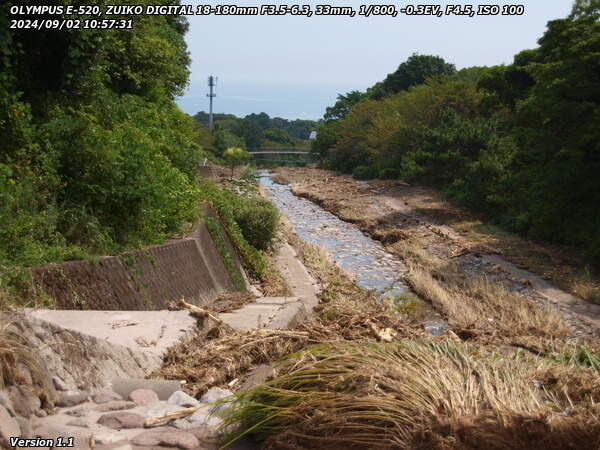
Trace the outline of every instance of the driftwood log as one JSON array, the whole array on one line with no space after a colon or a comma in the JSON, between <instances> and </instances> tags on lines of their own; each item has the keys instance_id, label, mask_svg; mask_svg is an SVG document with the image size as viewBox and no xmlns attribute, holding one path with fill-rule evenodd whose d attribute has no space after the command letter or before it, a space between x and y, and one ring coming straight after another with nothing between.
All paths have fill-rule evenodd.
<instances>
[{"instance_id":1,"label":"driftwood log","mask_svg":"<svg viewBox=\"0 0 600 450\"><path fill-rule=\"evenodd\" d=\"M203 318L207 317L219 324L221 324L224 322L222 320L207 310L191 304L187 302L183 299L180 299L175 305L180 309L185 309L189 310L191 315L195 317Z\"/></svg>"},{"instance_id":2,"label":"driftwood log","mask_svg":"<svg viewBox=\"0 0 600 450\"><path fill-rule=\"evenodd\" d=\"M200 405L176 411L169 412L158 416L147 418L144 423L144 427L146 428L160 425L172 420L179 419L191 415L202 407L206 407L206 404L202 404Z\"/></svg>"}]
</instances>

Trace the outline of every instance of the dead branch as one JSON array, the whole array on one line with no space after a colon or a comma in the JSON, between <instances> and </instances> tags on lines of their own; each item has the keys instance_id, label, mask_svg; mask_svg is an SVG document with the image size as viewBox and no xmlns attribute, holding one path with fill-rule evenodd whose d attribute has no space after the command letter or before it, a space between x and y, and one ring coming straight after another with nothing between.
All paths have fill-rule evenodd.
<instances>
[{"instance_id":1,"label":"dead branch","mask_svg":"<svg viewBox=\"0 0 600 450\"><path fill-rule=\"evenodd\" d=\"M151 427L163 424L169 421L182 418L191 415L195 412L201 408L207 406L204 404L176 411L169 412L158 416L147 418L144 423L145 428Z\"/></svg>"}]
</instances>

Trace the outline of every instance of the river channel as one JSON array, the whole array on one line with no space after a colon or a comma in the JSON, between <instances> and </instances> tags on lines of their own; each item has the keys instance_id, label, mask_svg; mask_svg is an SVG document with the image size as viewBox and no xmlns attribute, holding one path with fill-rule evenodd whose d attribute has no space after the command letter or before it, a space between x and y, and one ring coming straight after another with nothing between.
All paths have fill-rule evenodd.
<instances>
[{"instance_id":1,"label":"river channel","mask_svg":"<svg viewBox=\"0 0 600 450\"><path fill-rule=\"evenodd\" d=\"M386 251L382 244L363 234L357 227L342 220L309 200L294 195L289 185L278 184L273 182L271 173L263 170L260 174L260 181L269 197L288 219L298 237L308 243L322 247L327 251L338 266L355 276L356 285L368 290L372 290L377 298L389 297L398 305L410 298L414 301L416 297L403 295L410 291L402 280L405 267L399 259ZM429 311L423 323L425 330L433 334L441 334L448 326L439 315L423 302L418 300L421 305Z\"/></svg>"},{"instance_id":2,"label":"river channel","mask_svg":"<svg viewBox=\"0 0 600 450\"><path fill-rule=\"evenodd\" d=\"M260 180L269 196L279 209L289 220L298 236L306 242L325 248L338 266L353 274L358 285L368 290L373 290L378 297L385 295L401 295L407 292L407 287L401 280L405 268L402 262L385 250L382 244L366 236L356 227L339 219L334 215L308 200L293 195L289 185L282 185L274 183L271 178L271 174L267 172L261 172Z\"/></svg>"}]
</instances>

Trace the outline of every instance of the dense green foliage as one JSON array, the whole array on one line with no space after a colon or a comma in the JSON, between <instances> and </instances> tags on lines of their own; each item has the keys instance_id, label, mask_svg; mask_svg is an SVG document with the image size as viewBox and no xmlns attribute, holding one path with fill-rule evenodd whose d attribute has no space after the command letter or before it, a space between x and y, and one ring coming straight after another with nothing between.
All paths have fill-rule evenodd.
<instances>
[{"instance_id":1,"label":"dense green foliage","mask_svg":"<svg viewBox=\"0 0 600 450\"><path fill-rule=\"evenodd\" d=\"M217 210L225 228L232 240L238 253L241 257L245 268L250 276L259 279L264 276L267 268L267 263L262 253L254 247L248 243L244 236L249 235L256 232L260 234L260 230L245 230L240 226L250 222L241 220L239 224L236 218L240 220L239 210L246 209L255 201L251 198L245 198L236 194L230 189L223 188L209 182L205 182L200 185L202 197L209 200L213 207Z\"/></svg>"},{"instance_id":2,"label":"dense green foliage","mask_svg":"<svg viewBox=\"0 0 600 450\"><path fill-rule=\"evenodd\" d=\"M234 168L245 163L250 159L251 155L240 147L232 147L225 150L223 154L223 158L226 165L230 168L231 172L231 178L234 174Z\"/></svg>"},{"instance_id":3,"label":"dense green foliage","mask_svg":"<svg viewBox=\"0 0 600 450\"><path fill-rule=\"evenodd\" d=\"M51 30L35 31L8 29L9 7L19 2L8 1L0 6L0 150L0 222L0 262L5 263L35 264L81 256L85 252L111 251L123 247L159 241L196 217L197 191L195 184L195 167L203 153L198 144L197 124L174 105L174 97L182 93L187 82L189 61L183 36L187 25L181 17L147 16L135 18L135 33L125 30ZM68 4L66 0L52 3Z\"/></svg>"},{"instance_id":4,"label":"dense green foliage","mask_svg":"<svg viewBox=\"0 0 600 450\"><path fill-rule=\"evenodd\" d=\"M244 200L234 212L234 219L240 228L246 241L259 250L269 250L276 236L278 228L280 216L277 208L269 201L259 197Z\"/></svg>"},{"instance_id":5,"label":"dense green foliage","mask_svg":"<svg viewBox=\"0 0 600 450\"><path fill-rule=\"evenodd\" d=\"M381 82L376 84L366 92L371 99L377 99L406 90L411 87L424 83L427 78L436 76L451 75L456 72L455 66L444 61L441 57L437 56L414 54L400 65L396 71L390 74Z\"/></svg>"},{"instance_id":6,"label":"dense green foliage","mask_svg":"<svg viewBox=\"0 0 600 450\"><path fill-rule=\"evenodd\" d=\"M579 246L597 265L600 261L600 77L600 25L596 2L588 0L578 0L571 17L550 22L538 48L518 53L512 65L487 68L470 68L455 72L453 66L436 57L413 56L395 72L363 94L353 92L339 97L335 106L329 109L312 150L320 154L324 166L365 178L394 176L439 187L458 201L486 212L510 228L536 237Z\"/></svg>"},{"instance_id":7,"label":"dense green foliage","mask_svg":"<svg viewBox=\"0 0 600 450\"><path fill-rule=\"evenodd\" d=\"M199 122L179 111L174 101L187 84L189 59L184 39L187 26L184 18L175 16L134 16L134 30L92 30L36 31L8 29L9 8L18 2L0 3L0 234L0 304L33 289L26 266L91 257L160 242L168 237L184 233L199 216L201 201L212 203L218 209L221 219L206 219L218 245L225 252L224 230L230 235L251 276L260 277L267 266L262 254L245 240L244 235L260 248L267 248L273 236L274 207L265 201L247 200L231 191L197 179L197 166L209 155L203 149L222 145L224 149L244 142L238 136L216 133L213 137ZM244 281L230 258L224 258L236 287L243 287ZM139 4L175 4L172 0L140 0ZM53 0L50 4L71 5L70 0ZM255 237L265 229L262 241ZM124 0L109 4L130 4ZM99 0L92 3L104 6L105 2Z\"/></svg>"},{"instance_id":8,"label":"dense green foliage","mask_svg":"<svg viewBox=\"0 0 600 450\"><path fill-rule=\"evenodd\" d=\"M272 118L267 114L263 112L259 114L249 114L241 119L231 114L213 114L215 140L214 145L216 153L220 155L229 147L239 147L254 148L263 146L268 147L290 147L305 143L312 131L316 130L318 123L310 120L289 120L277 117ZM199 112L193 117L204 126L208 126L209 116L206 112Z\"/></svg>"}]
</instances>

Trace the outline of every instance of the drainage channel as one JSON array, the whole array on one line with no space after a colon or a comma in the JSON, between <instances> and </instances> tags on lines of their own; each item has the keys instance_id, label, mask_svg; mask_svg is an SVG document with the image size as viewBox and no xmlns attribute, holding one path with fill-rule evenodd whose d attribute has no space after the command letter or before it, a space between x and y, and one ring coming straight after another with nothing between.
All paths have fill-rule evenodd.
<instances>
[{"instance_id":1,"label":"drainage channel","mask_svg":"<svg viewBox=\"0 0 600 450\"><path fill-rule=\"evenodd\" d=\"M287 217L299 238L308 243L325 248L338 266L354 275L357 285L365 289L373 291L378 299L389 297L400 307L404 301L419 301L421 306L429 309L424 324L425 329L432 334L442 334L448 327L440 315L431 310L428 304L406 295L410 291L402 280L406 268L398 258L386 251L382 244L363 234L357 227L342 220L309 200L295 196L288 185L273 183L271 172L261 171L260 180L266 192L282 213Z\"/></svg>"}]
</instances>

